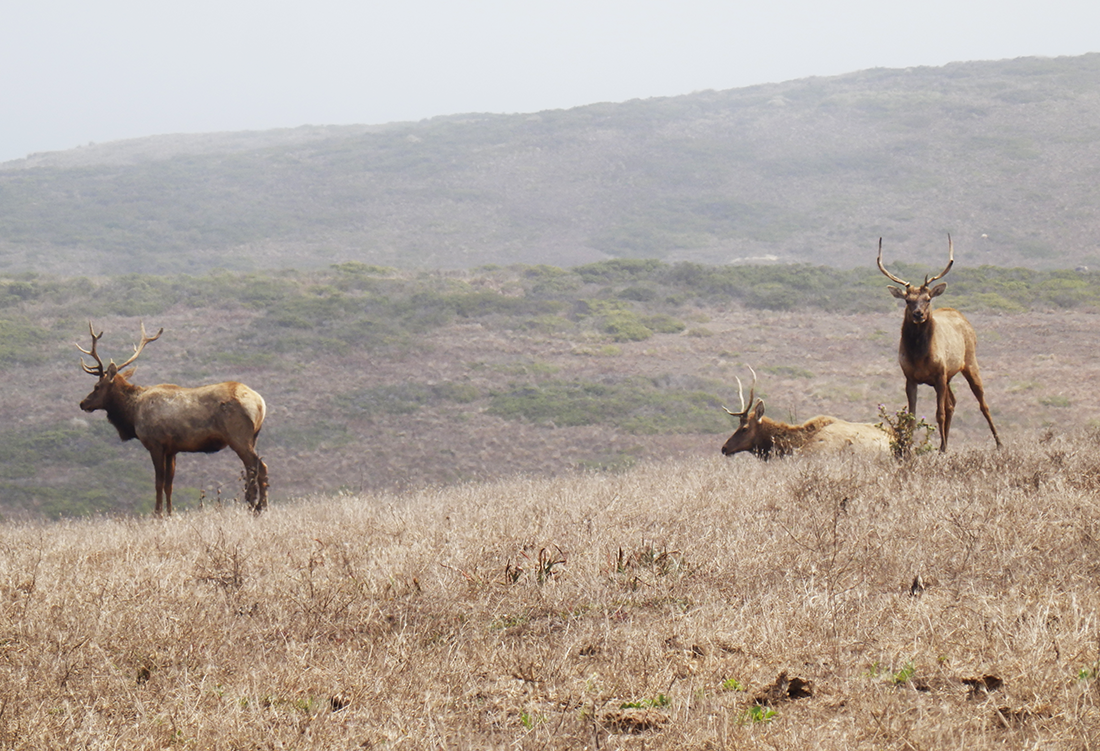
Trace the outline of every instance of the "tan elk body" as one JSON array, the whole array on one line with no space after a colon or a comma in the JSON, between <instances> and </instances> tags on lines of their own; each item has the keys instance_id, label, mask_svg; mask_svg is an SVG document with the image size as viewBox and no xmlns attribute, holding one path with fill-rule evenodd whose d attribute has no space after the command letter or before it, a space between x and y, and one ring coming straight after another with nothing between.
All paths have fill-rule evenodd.
<instances>
[{"instance_id":1,"label":"tan elk body","mask_svg":"<svg viewBox=\"0 0 1100 751\"><path fill-rule=\"evenodd\" d=\"M898 351L898 361L906 380L906 392L909 412L915 416L918 384L925 384L934 387L937 402L936 417L940 438L940 451L945 453L956 400L949 384L954 375L961 373L967 381L989 426L998 447L1002 445L985 399L984 390L976 355L977 336L972 326L962 313L952 308L931 309L931 300L945 292L946 283L930 286L948 273L953 266L953 244L949 235L949 262L941 273L930 279L926 276L923 285L917 287L887 271L882 261L882 241L880 237L877 263L881 272L905 289L887 286L892 295L906 303Z\"/></svg>"},{"instance_id":2,"label":"tan elk body","mask_svg":"<svg viewBox=\"0 0 1100 751\"><path fill-rule=\"evenodd\" d=\"M238 382L226 382L194 388L188 388L167 384L145 387L129 383L134 371L118 372L135 360L146 344L159 338L164 329L149 338L142 324L142 340L132 357L119 367L112 361L105 367L96 351L96 345L102 334L96 335L89 324L92 340L91 350L80 350L93 357L97 364L94 368L81 361L85 372L99 377L96 386L79 405L85 411L105 410L109 421L117 430L122 441L137 438L149 452L155 468L156 490L156 514L161 515L164 505L169 516L172 512L172 491L177 453L183 452L213 453L229 446L244 463L246 481L245 501L258 513L267 506L267 468L255 449L256 438L263 424L267 406L257 392Z\"/></svg>"},{"instance_id":3,"label":"tan elk body","mask_svg":"<svg viewBox=\"0 0 1100 751\"><path fill-rule=\"evenodd\" d=\"M740 424L737 430L723 445L722 452L726 456L747 451L767 460L774 453L781 456L793 453L816 454L855 452L886 453L890 451L890 439L888 433L875 424L849 422L830 416L817 416L797 425L792 425L766 417L763 400L755 400L755 388L756 376L753 370L753 385L750 390L749 402L746 406L740 381L738 377L739 393L742 408L740 412L725 411L730 415L739 418Z\"/></svg>"}]
</instances>

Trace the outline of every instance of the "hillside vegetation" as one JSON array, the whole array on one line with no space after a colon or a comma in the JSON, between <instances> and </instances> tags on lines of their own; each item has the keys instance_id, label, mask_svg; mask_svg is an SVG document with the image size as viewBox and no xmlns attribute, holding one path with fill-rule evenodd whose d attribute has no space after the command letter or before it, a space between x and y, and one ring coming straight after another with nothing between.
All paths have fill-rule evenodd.
<instances>
[{"instance_id":1,"label":"hillside vegetation","mask_svg":"<svg viewBox=\"0 0 1100 751\"><path fill-rule=\"evenodd\" d=\"M166 521L134 519L0 525L0 748L180 748L731 749L735 748L910 749L1096 748L1100 743L1100 654L1097 640L1100 440L1095 432L1074 432L1041 442L1033 435L999 452L970 447L901 464L887 458L729 462L716 457L641 465L622 474L577 474L555 479L522 478L400 494L346 494L277 506L258 519L240 509L193 510Z\"/></svg>"},{"instance_id":2,"label":"hillside vegetation","mask_svg":"<svg viewBox=\"0 0 1100 751\"><path fill-rule=\"evenodd\" d=\"M770 417L799 421L820 413L863 422L878 420L878 405L904 406L903 382L895 358L901 316L870 256L858 271L806 266L736 267L617 259L565 270L545 265L482 269L475 272L403 272L347 262L325 270L162 276L129 275L96 279L31 275L0 278L0 375L8 385L0 414L0 512L5 518L70 516L106 512L149 513L154 496L150 457L136 441L121 443L102 412L86 415L76 406L95 381L81 372L76 344L89 345L88 320L105 333L99 353L120 362L130 354L141 323L166 332L140 356L134 381L143 385L241 380L265 395L270 413L257 445L270 467L274 503L311 493L376 491L506 477L517 473L560 474L582 469L623 470L642 460L714 454L734 427L721 407L738 405L737 382L755 368ZM979 331L979 357L993 414L1008 445L1018 444L1024 433L1046 425L1058 432L1100 424L1094 387L1100 374L1094 347L1099 289L1094 272L1047 272L970 266L961 254L942 302L965 310ZM226 503L241 493L240 464L229 451L214 456L181 454L176 479L176 508ZM952 446L993 445L965 384L960 391ZM892 264L897 272L916 279L929 268ZM923 416L935 413L930 389L918 406Z\"/></svg>"},{"instance_id":3,"label":"hillside vegetation","mask_svg":"<svg viewBox=\"0 0 1100 751\"><path fill-rule=\"evenodd\" d=\"M468 268L483 264L544 263L563 267L613 257L718 263L749 260L857 266L882 235L894 257L922 257L951 231L959 247L987 264L1047 269L1100 264L1100 186L1100 53L1078 57L950 64L941 68L872 70L841 76L523 115L465 115L383 126L311 127L264 133L153 137L36 156L0 165L0 270L98 274L204 272L211 269L317 268L345 260L407 268Z\"/></svg>"}]
</instances>

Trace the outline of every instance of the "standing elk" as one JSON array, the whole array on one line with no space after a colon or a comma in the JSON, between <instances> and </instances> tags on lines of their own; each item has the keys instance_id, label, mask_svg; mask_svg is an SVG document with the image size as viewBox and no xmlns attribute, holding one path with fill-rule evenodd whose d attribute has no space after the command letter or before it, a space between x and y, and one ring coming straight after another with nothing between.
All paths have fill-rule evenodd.
<instances>
[{"instance_id":1,"label":"standing elk","mask_svg":"<svg viewBox=\"0 0 1100 751\"><path fill-rule=\"evenodd\" d=\"M172 490L177 452L215 453L229 445L244 463L246 488L245 501L258 513L267 507L267 467L255 450L256 438L264 421L266 406L263 397L242 383L226 382L194 388L186 388L168 384L143 387L128 382L134 371L118 372L135 361L147 344L160 338L163 328L154 336L148 336L142 323L140 341L131 357L120 366L112 361L105 367L96 349L100 337L88 323L92 341L91 350L77 349L95 359L96 367L89 366L81 357L83 370L99 379L93 390L79 404L88 413L102 408L123 441L137 438L150 453L155 469L156 495L155 514L162 515L162 500L166 499L168 516L172 514Z\"/></svg>"},{"instance_id":2,"label":"standing elk","mask_svg":"<svg viewBox=\"0 0 1100 751\"><path fill-rule=\"evenodd\" d=\"M830 416L816 416L799 425L790 425L764 416L765 407L763 400L755 400L756 373L750 368L754 375L747 407L744 399L742 385L738 377L741 412L733 412L725 408L726 413L740 420L739 429L723 444L722 453L727 456L746 450L765 460L774 452L781 456L796 452L806 454L864 451L875 453L886 453L891 451L889 434L877 425L868 423L852 423Z\"/></svg>"},{"instance_id":3,"label":"standing elk","mask_svg":"<svg viewBox=\"0 0 1100 751\"><path fill-rule=\"evenodd\" d=\"M1002 445L986 402L976 354L976 334L971 324L959 311L951 308L931 309L931 300L946 291L946 282L929 287L948 273L953 264L953 244L949 235L949 262L941 273L930 279L926 276L923 285L917 287L887 271L882 260L882 240L880 236L877 263L881 273L904 288L887 286L892 295L906 303L898 352L898 361L905 376L909 413L915 416L918 384L930 385L935 389L937 401L936 417L941 439L939 451L946 452L950 427L956 403L956 397L950 387L950 380L959 372L964 376L977 400L998 447Z\"/></svg>"}]
</instances>

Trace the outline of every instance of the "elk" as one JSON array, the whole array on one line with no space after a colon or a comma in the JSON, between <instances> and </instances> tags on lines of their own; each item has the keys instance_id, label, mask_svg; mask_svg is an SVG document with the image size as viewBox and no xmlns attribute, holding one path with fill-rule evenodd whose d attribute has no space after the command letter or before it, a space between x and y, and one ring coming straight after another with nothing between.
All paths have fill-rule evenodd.
<instances>
[{"instance_id":1,"label":"elk","mask_svg":"<svg viewBox=\"0 0 1100 751\"><path fill-rule=\"evenodd\" d=\"M91 366L81 357L83 370L99 379L94 388L79 404L86 413L102 409L124 442L136 438L150 453L155 469L156 497L155 514L162 516L162 500L166 500L167 515L172 514L172 490L177 452L213 453L229 446L244 463L246 488L245 500L257 514L267 506L267 467L255 450L255 441L264 421L266 405L259 393L238 382L226 382L194 388L166 384L144 387L130 383L134 370L118 372L135 361L147 344L159 339L164 329L149 337L142 322L140 344L135 345L133 355L119 366L112 359L106 367L97 352L97 343L104 333L96 334L90 322L91 347L88 351L77 345L81 352L92 357L97 365Z\"/></svg>"},{"instance_id":2,"label":"elk","mask_svg":"<svg viewBox=\"0 0 1100 751\"><path fill-rule=\"evenodd\" d=\"M930 279L926 274L924 283L917 287L889 272L882 262L882 240L880 236L877 263L881 273L905 289L887 286L893 296L906 303L898 351L898 361L906 379L906 391L909 413L915 416L918 384L930 385L935 389L937 402L936 416L940 439L940 452L946 452L951 423L957 399L948 383L956 374L961 373L967 381L989 426L998 448L1002 446L985 398L976 355L977 334L969 322L958 310L950 308L931 309L931 300L946 291L946 282L931 286L945 276L953 266L953 244L949 233L949 261L941 273Z\"/></svg>"},{"instance_id":3,"label":"elk","mask_svg":"<svg viewBox=\"0 0 1100 751\"><path fill-rule=\"evenodd\" d=\"M746 450L765 460L769 459L773 451L780 456L797 452L806 454L860 451L883 453L890 451L889 434L878 426L870 423L852 423L830 416L816 416L799 425L791 425L765 417L764 401L755 399L756 373L750 368L754 376L747 407L744 399L741 381L737 377L741 407L740 413L724 408L728 415L739 418L739 429L723 444L722 453L727 456Z\"/></svg>"}]
</instances>

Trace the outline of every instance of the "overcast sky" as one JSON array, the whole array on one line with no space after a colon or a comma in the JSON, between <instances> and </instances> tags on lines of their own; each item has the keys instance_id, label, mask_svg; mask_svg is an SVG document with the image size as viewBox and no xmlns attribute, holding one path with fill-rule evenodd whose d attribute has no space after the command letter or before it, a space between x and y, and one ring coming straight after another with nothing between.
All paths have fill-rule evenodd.
<instances>
[{"instance_id":1,"label":"overcast sky","mask_svg":"<svg viewBox=\"0 0 1100 751\"><path fill-rule=\"evenodd\" d=\"M156 134L270 129L308 124L384 123L466 112L527 112L837 74L876 67L936 66L955 61L1069 55L1100 51L1100 2L1093 0L609 0L217 0L0 0L0 161L87 144Z\"/></svg>"}]
</instances>

